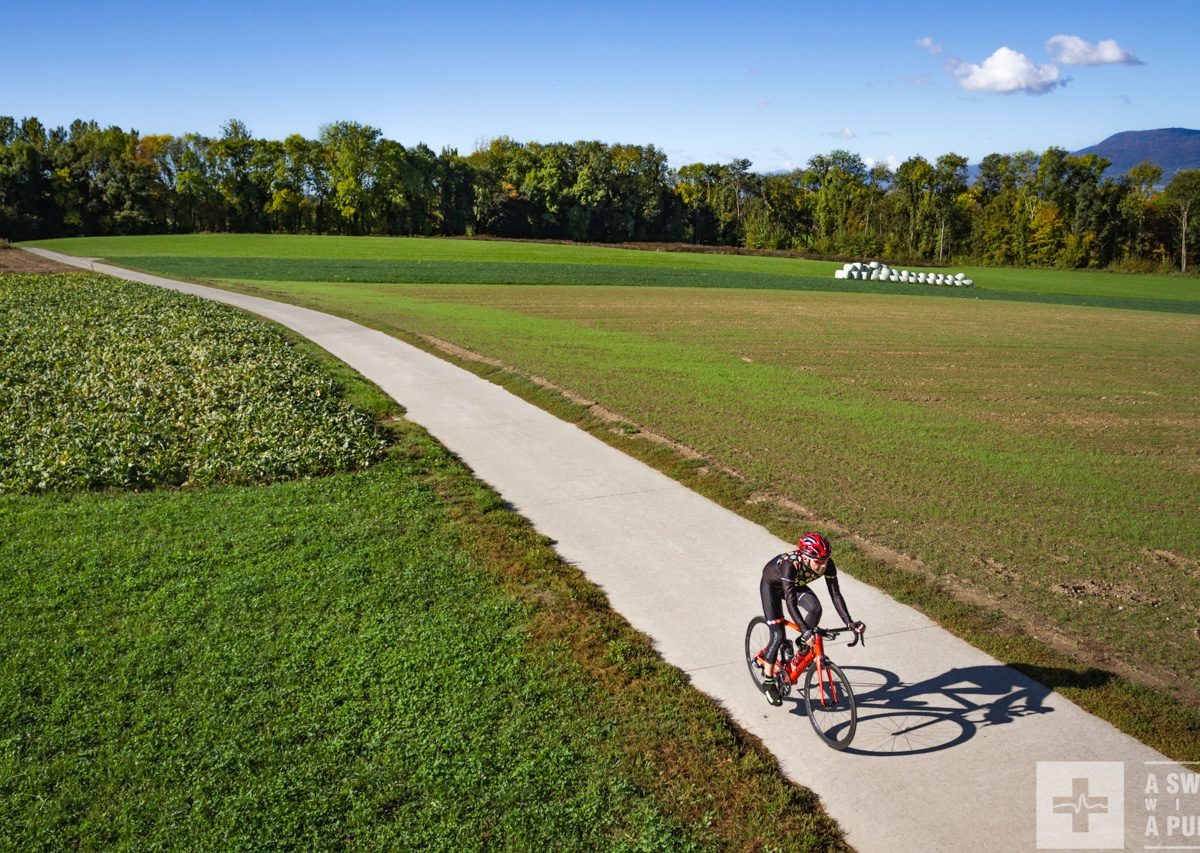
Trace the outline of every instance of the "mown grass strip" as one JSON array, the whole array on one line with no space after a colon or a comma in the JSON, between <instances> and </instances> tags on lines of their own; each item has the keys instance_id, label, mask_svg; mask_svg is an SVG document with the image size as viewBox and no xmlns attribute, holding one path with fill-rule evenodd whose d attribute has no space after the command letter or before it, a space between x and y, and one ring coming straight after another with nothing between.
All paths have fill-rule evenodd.
<instances>
[{"instance_id":1,"label":"mown grass strip","mask_svg":"<svg viewBox=\"0 0 1200 853\"><path fill-rule=\"evenodd\" d=\"M137 844L174 849L248 849L285 841L307 845L463 849L484 839L524 847L556 843L592 847L683 831L659 811L635 803L635 789L590 745L612 735L603 718L582 725L576 709L590 699L591 687L552 658L527 650L526 608L494 589L494 582L459 548L435 494L408 476L402 463L388 463L370 475L337 477L270 488L60 501L5 500L3 608L5 620L0 719L4 720L0 822L17 850L46 844L97 849Z\"/></svg>"},{"instance_id":2,"label":"mown grass strip","mask_svg":"<svg viewBox=\"0 0 1200 853\"><path fill-rule=\"evenodd\" d=\"M126 265L188 277L183 259L221 258L242 266L244 279L261 275L263 261L315 261L318 268L333 260L336 268L325 280L343 281L339 268L352 267L359 281L423 282L438 274L442 283L460 283L482 274L478 281L541 283L541 267L560 271L552 283L566 283L577 275L581 283L609 284L620 279L662 286L678 286L681 277L692 279L687 286L708 287L716 276L729 279L728 287L782 287L814 291L888 293L974 299L995 299L1195 313L1200 300L1194 277L1120 274L1087 270L952 267L973 276L978 285L971 289L833 280L833 272L841 263L797 258L749 256L491 240L263 235L162 235L154 236L61 239L28 244L86 256L102 256ZM303 263L299 273L266 277L306 280ZM520 277L520 268L528 268L529 277Z\"/></svg>"},{"instance_id":3,"label":"mown grass strip","mask_svg":"<svg viewBox=\"0 0 1200 853\"><path fill-rule=\"evenodd\" d=\"M990 289L986 287L963 288L874 281L837 280L829 276L787 274L779 268L768 272L733 270L521 262L427 260L301 259L218 257L120 256L116 260L125 266L169 276L211 280L336 282L419 284L559 285L623 287L675 287L881 294L1082 306L1181 313L1200 313L1200 301L1103 295Z\"/></svg>"}]
</instances>

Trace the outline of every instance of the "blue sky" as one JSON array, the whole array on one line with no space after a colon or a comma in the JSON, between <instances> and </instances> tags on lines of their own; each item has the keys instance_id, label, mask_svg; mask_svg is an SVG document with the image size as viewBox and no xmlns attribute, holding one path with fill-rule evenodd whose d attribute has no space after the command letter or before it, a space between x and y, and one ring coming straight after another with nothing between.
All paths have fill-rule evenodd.
<instances>
[{"instance_id":1,"label":"blue sky","mask_svg":"<svg viewBox=\"0 0 1200 853\"><path fill-rule=\"evenodd\" d=\"M464 155L494 136L541 142L591 140L656 145L674 166L746 157L761 171L803 166L809 157L843 147L877 163L955 152L976 162L988 153L1087 147L1118 131L1200 126L1200 1L1144 0L1137 2L1013 1L991 4L913 0L905 3L721 2L572 2L322 2L113 3L0 0L0 17L6 29L0 115L35 116L51 127L81 118L149 133L218 135L223 121L237 117L258 137L317 136L322 125L343 119L372 125L401 144L456 148Z\"/></svg>"}]
</instances>

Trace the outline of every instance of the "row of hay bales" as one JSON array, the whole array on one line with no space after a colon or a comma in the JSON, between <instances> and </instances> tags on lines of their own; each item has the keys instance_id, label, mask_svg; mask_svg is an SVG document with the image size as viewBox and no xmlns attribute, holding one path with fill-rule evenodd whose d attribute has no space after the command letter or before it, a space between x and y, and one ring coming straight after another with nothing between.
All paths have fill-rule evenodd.
<instances>
[{"instance_id":1,"label":"row of hay bales","mask_svg":"<svg viewBox=\"0 0 1200 853\"><path fill-rule=\"evenodd\" d=\"M842 279L869 280L970 287L974 284L973 280L966 277L964 273L951 274L947 273L917 272L890 267L883 263L873 261L847 263L839 270L835 270L835 278Z\"/></svg>"}]
</instances>

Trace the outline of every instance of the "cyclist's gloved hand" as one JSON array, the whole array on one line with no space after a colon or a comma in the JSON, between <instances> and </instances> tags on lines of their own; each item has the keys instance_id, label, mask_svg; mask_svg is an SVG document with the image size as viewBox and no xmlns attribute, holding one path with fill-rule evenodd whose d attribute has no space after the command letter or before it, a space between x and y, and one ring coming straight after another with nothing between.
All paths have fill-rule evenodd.
<instances>
[{"instance_id":1,"label":"cyclist's gloved hand","mask_svg":"<svg viewBox=\"0 0 1200 853\"><path fill-rule=\"evenodd\" d=\"M855 621L847 624L846 627L858 634L864 634L866 627L864 623L860 621Z\"/></svg>"}]
</instances>

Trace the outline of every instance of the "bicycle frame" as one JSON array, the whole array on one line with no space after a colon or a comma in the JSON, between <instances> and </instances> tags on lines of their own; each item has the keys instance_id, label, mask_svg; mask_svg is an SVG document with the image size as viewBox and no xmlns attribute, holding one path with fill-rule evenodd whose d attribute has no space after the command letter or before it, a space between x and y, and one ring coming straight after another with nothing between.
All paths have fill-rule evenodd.
<instances>
[{"instance_id":1,"label":"bicycle frame","mask_svg":"<svg viewBox=\"0 0 1200 853\"><path fill-rule=\"evenodd\" d=\"M804 710L812 726L825 744L836 750L846 749L853 738L857 723L857 711L852 684L840 667L825 655L824 641L845 632L853 632L854 638L847 648L865 641L865 627L859 623L836 629L815 628L811 633L810 646L801 645L798 655L792 655L792 640L786 640L788 627L802 635L806 632L798 625L785 619L772 623L763 616L754 616L747 626L745 638L745 657L750 676L758 690L765 692L775 706L797 686ZM775 634L782 629L786 641L773 668L762 656L770 639L762 633L765 628ZM774 672L776 691L771 691L765 679Z\"/></svg>"},{"instance_id":2,"label":"bicycle frame","mask_svg":"<svg viewBox=\"0 0 1200 853\"><path fill-rule=\"evenodd\" d=\"M823 632L819 629L812 633L811 645L803 655L796 655L785 665L779 668L779 674L784 674L791 684L798 684L803 673L815 662L816 666L821 704L836 706L840 700L837 684L825 666L826 660L823 645ZM801 634L802 628L789 620L784 620L785 625Z\"/></svg>"}]
</instances>

